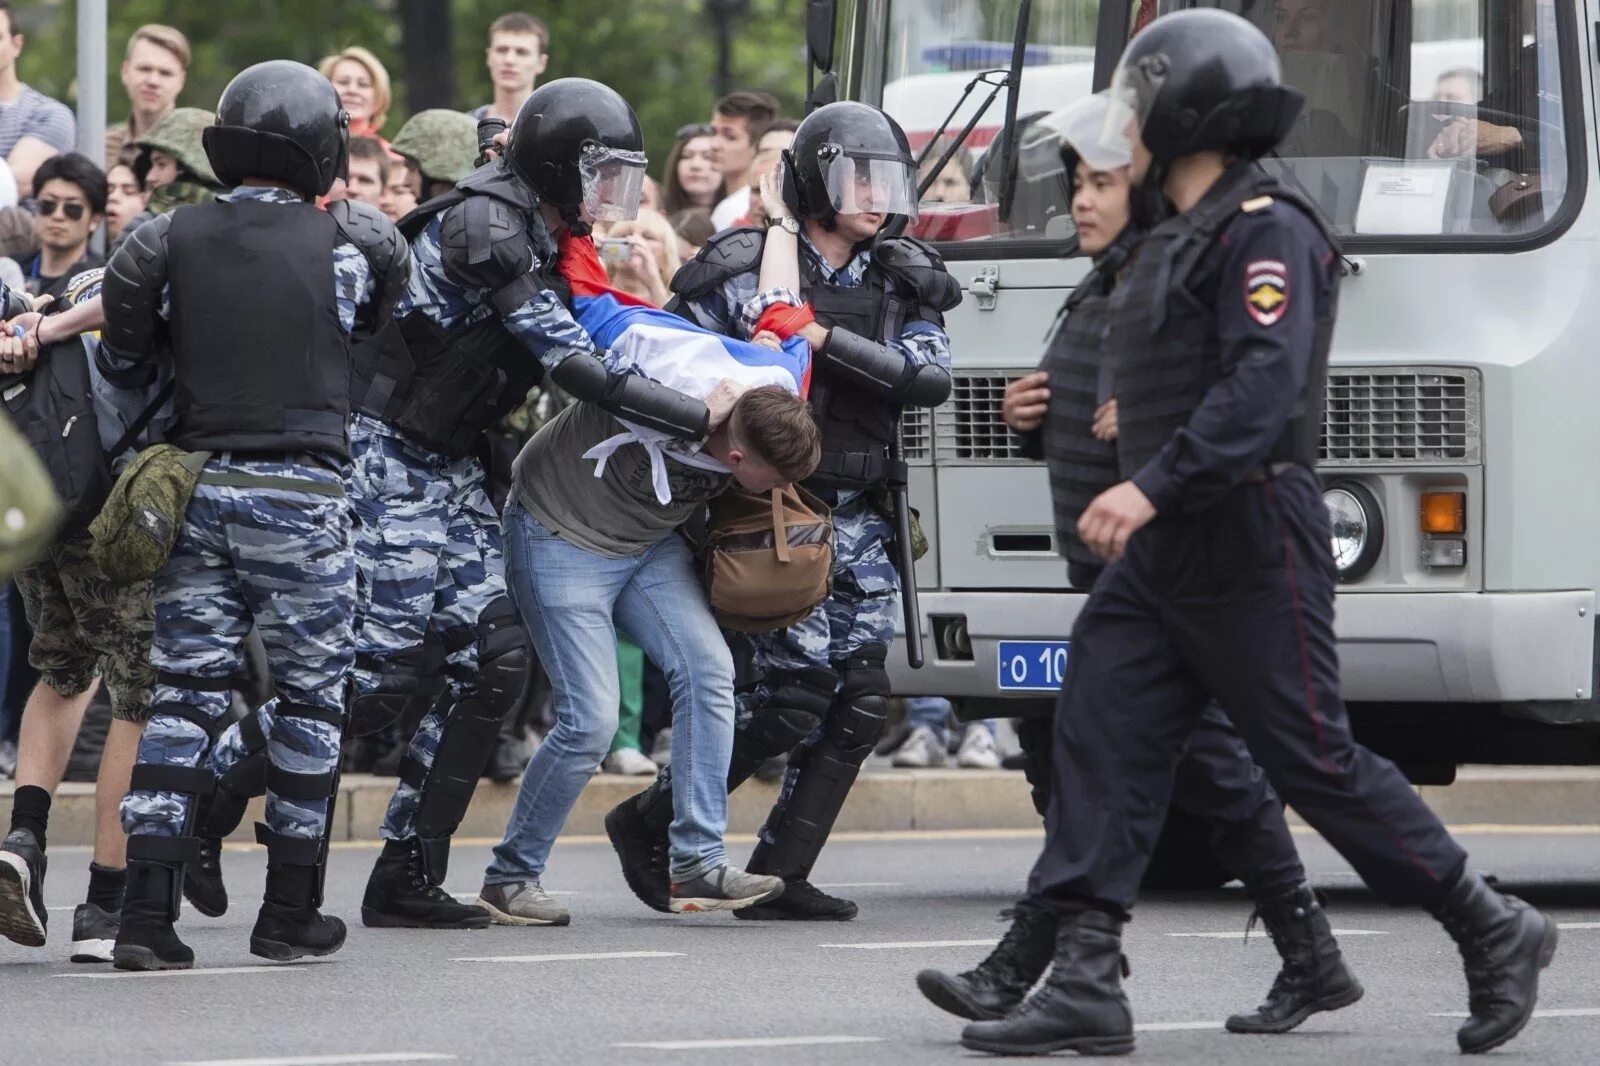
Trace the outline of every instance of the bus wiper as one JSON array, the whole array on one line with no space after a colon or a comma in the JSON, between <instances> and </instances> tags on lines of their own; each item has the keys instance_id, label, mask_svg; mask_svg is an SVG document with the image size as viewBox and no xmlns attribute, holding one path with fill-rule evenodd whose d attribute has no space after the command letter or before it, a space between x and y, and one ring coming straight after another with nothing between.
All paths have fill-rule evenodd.
<instances>
[{"instance_id":1,"label":"bus wiper","mask_svg":"<svg viewBox=\"0 0 1600 1066\"><path fill-rule=\"evenodd\" d=\"M962 147L1000 92L1009 82L1008 72L1004 70L990 70L978 73L967 84L961 96L938 128L942 131L947 128L978 85L982 83L991 86L991 90L961 131L955 137L938 160L938 165L927 171L918 186L918 200L922 199L927 193L938 175ZM927 157L939 138L935 137L929 140L917 157L916 164L920 174ZM988 80L997 76L999 81Z\"/></svg>"}]
</instances>

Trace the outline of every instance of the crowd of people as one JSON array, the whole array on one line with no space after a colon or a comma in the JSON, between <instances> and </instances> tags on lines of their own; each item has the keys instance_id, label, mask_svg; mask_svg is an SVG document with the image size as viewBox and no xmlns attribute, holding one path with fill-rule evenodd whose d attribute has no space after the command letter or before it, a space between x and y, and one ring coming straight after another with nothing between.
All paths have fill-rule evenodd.
<instances>
[{"instance_id":1,"label":"crowd of people","mask_svg":"<svg viewBox=\"0 0 1600 1066\"><path fill-rule=\"evenodd\" d=\"M324 910L323 878L346 739L394 735L397 780L360 910L367 927L565 926L573 916L544 886L557 833L597 767L647 762L637 724L621 725L626 663L653 662L668 694L669 765L604 819L629 889L654 910L794 921L849 921L858 908L809 880L858 772L888 732L890 651L910 526L895 442L903 409L939 407L953 387L944 317L963 297L935 250L896 229L919 212L917 164L904 131L883 110L844 100L789 123L757 92L724 96L708 125L680 129L663 182L651 182L637 115L612 88L577 77L535 85L550 44L537 19L504 15L487 48L501 133L467 113L423 111L383 141L390 83L372 54L350 47L317 67L276 59L240 71L211 113L175 107L187 48L175 30L146 26L130 44L123 76L136 105L109 161L127 215L103 269L87 261L86 239L108 213L108 175L88 159L17 140L10 165L26 176L40 243L0 334L0 375L88 371L98 456L121 471L101 498L59 475L66 531L18 575L41 676L22 717L11 825L0 847L0 935L43 946L49 810L97 678L109 697L89 893L74 915L72 958L136 971L190 969L196 957L178 934L179 899L209 917L229 907L220 845L264 793L267 884L249 950L279 962L339 951L346 925ZM1005 938L973 971L917 975L929 1001L971 1021L962 1043L993 1053L1128 1053L1135 1042L1120 941L1170 798L1212 824L1217 855L1247 885L1283 963L1264 1004L1227 1022L1232 1032L1281 1033L1363 997L1287 833L1290 802L1387 901L1428 910L1461 948L1470 993L1461 1050L1486 1052L1522 1030L1558 941L1555 923L1485 879L1394 766L1354 742L1339 691L1327 518L1313 466L1341 260L1314 207L1257 165L1292 129L1305 99L1284 85L1270 39L1238 16L1200 9L1158 18L1131 40L1107 90L1044 117L1046 175L1071 173L1077 234L1095 269L1073 293L1036 373L1008 387L1002 417L1047 468L1071 582L1088 589L1056 718L1023 742L1046 842ZM538 662L548 681L553 724L522 773L516 804L471 905L443 891L450 841ZM783 756L783 787L744 867L724 846L729 792ZM943 707L915 709L900 761L933 765L948 753ZM536 385L554 395L503 469L483 461Z\"/></svg>"}]
</instances>

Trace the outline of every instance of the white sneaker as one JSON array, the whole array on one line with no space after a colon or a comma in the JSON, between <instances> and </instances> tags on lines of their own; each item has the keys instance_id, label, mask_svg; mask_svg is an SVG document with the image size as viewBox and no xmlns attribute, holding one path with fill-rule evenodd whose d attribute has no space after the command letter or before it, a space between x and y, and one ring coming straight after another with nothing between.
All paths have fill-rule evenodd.
<instances>
[{"instance_id":1,"label":"white sneaker","mask_svg":"<svg viewBox=\"0 0 1600 1066\"><path fill-rule=\"evenodd\" d=\"M607 773L634 776L655 776L659 770L658 765L636 748L624 748L608 754L602 764L603 771Z\"/></svg>"},{"instance_id":2,"label":"white sneaker","mask_svg":"<svg viewBox=\"0 0 1600 1066\"><path fill-rule=\"evenodd\" d=\"M945 743L930 727L918 726L892 756L892 766L899 768L919 768L942 767L946 765L947 757Z\"/></svg>"},{"instance_id":3,"label":"white sneaker","mask_svg":"<svg viewBox=\"0 0 1600 1066\"><path fill-rule=\"evenodd\" d=\"M986 727L979 723L973 723L967 727L957 754L957 765L963 768L984 769L997 769L1000 765L1000 758L995 745L994 738Z\"/></svg>"}]
</instances>

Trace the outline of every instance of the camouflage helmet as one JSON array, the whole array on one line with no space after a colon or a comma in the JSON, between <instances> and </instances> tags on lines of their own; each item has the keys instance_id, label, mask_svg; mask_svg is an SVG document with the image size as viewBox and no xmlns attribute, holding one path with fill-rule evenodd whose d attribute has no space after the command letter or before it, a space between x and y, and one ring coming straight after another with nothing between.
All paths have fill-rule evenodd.
<instances>
[{"instance_id":1,"label":"camouflage helmet","mask_svg":"<svg viewBox=\"0 0 1600 1066\"><path fill-rule=\"evenodd\" d=\"M201 108L179 107L160 119L148 133L134 143L141 151L151 149L160 150L171 156L196 179L209 185L218 185L219 181L202 146L202 134L204 129L214 124L217 116Z\"/></svg>"},{"instance_id":2,"label":"camouflage helmet","mask_svg":"<svg viewBox=\"0 0 1600 1066\"><path fill-rule=\"evenodd\" d=\"M479 153L476 122L469 114L447 109L428 109L418 113L405 122L391 143L391 150L415 162L422 174L425 183L443 183L453 185L472 173Z\"/></svg>"}]
</instances>

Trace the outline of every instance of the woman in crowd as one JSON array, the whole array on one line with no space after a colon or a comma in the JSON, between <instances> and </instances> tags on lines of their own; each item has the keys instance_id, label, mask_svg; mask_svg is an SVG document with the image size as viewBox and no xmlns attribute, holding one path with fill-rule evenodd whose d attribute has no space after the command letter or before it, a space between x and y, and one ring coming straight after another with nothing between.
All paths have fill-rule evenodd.
<instances>
[{"instance_id":1,"label":"woman in crowd","mask_svg":"<svg viewBox=\"0 0 1600 1066\"><path fill-rule=\"evenodd\" d=\"M668 221L677 237L680 260L685 263L694 258L715 233L715 227L709 210L704 208L689 208L669 215Z\"/></svg>"},{"instance_id":2,"label":"woman in crowd","mask_svg":"<svg viewBox=\"0 0 1600 1066\"><path fill-rule=\"evenodd\" d=\"M703 208L709 210L728 194L726 183L712 161L713 141L712 128L708 125L689 125L681 128L667 157L662 200L664 214L671 215L689 208Z\"/></svg>"},{"instance_id":3,"label":"woman in crowd","mask_svg":"<svg viewBox=\"0 0 1600 1066\"><path fill-rule=\"evenodd\" d=\"M351 115L350 135L374 137L388 147L380 132L387 119L387 111L392 101L391 83L385 68L372 52L360 46L349 46L339 53L324 58L317 69L336 87L343 108Z\"/></svg>"},{"instance_id":4,"label":"woman in crowd","mask_svg":"<svg viewBox=\"0 0 1600 1066\"><path fill-rule=\"evenodd\" d=\"M677 235L663 215L642 206L634 220L615 223L607 229L606 240L627 240L631 246L631 253L621 264L609 269L611 282L616 288L646 301L657 307L662 307L670 297L669 283L681 264Z\"/></svg>"}]
</instances>

